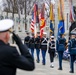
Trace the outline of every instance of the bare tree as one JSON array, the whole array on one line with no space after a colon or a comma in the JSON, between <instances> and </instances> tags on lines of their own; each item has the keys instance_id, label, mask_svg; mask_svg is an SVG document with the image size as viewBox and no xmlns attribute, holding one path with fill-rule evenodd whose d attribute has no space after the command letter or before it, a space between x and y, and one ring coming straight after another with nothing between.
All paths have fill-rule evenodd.
<instances>
[{"instance_id":1,"label":"bare tree","mask_svg":"<svg viewBox=\"0 0 76 75\"><path fill-rule=\"evenodd\" d=\"M34 3L37 3L39 8L41 8L41 5L44 1L46 3L49 8L46 9L46 11L49 10L50 6L50 1L52 0L41 0L43 1L39 0L6 0L7 2L8 7L7 7L5 11L7 12L7 16L8 16L8 12L11 12L14 19L14 13L17 13L19 15L19 19L21 14L22 14L26 15L25 16L25 22L26 20L26 16L30 14L31 14L32 8L33 10ZM23 13L23 12L24 12L25 13Z\"/></svg>"}]
</instances>

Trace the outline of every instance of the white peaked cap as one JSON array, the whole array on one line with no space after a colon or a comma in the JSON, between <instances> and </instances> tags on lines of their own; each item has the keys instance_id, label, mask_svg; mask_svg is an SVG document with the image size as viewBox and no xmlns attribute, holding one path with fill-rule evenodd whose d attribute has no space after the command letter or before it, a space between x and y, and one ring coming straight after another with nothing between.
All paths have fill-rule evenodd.
<instances>
[{"instance_id":1,"label":"white peaked cap","mask_svg":"<svg viewBox=\"0 0 76 75\"><path fill-rule=\"evenodd\" d=\"M54 38L54 36L49 37L52 38Z\"/></svg>"},{"instance_id":2,"label":"white peaked cap","mask_svg":"<svg viewBox=\"0 0 76 75\"><path fill-rule=\"evenodd\" d=\"M43 34L48 34L45 32L43 32Z\"/></svg>"},{"instance_id":3,"label":"white peaked cap","mask_svg":"<svg viewBox=\"0 0 76 75\"><path fill-rule=\"evenodd\" d=\"M7 30L11 28L14 24L13 20L9 19L2 19L4 20L0 20L0 32L6 31Z\"/></svg>"}]
</instances>

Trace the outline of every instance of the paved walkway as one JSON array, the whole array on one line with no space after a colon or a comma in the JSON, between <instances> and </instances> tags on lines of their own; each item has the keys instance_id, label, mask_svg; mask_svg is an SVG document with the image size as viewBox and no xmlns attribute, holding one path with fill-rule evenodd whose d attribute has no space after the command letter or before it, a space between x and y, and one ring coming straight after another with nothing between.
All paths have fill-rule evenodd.
<instances>
[{"instance_id":1,"label":"paved walkway","mask_svg":"<svg viewBox=\"0 0 76 75\"><path fill-rule=\"evenodd\" d=\"M69 73L70 68L69 63L69 61L67 61L63 60L63 70L62 71L58 70L58 59L59 58L55 57L54 68L50 68L50 65L49 56L47 52L46 59L46 65L44 65L46 66L42 65L42 61L40 61L40 63L37 63L35 62L36 67L34 71L31 72L29 71L18 70L20 69L17 70L17 75L76 75L76 62L75 65L75 73L73 74ZM36 54L35 56L35 61L36 59ZM40 56L41 58L41 53ZM42 58L40 59L42 60Z\"/></svg>"}]
</instances>

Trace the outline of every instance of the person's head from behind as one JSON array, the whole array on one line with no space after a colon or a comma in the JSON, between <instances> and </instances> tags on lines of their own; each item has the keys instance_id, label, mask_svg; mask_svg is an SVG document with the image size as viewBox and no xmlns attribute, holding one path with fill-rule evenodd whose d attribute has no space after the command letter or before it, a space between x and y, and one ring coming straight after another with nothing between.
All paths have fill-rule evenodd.
<instances>
[{"instance_id":1,"label":"person's head from behind","mask_svg":"<svg viewBox=\"0 0 76 75\"><path fill-rule=\"evenodd\" d=\"M40 36L40 32L37 32L37 36Z\"/></svg>"},{"instance_id":2,"label":"person's head from behind","mask_svg":"<svg viewBox=\"0 0 76 75\"><path fill-rule=\"evenodd\" d=\"M51 36L50 39L52 42L54 40L54 36Z\"/></svg>"},{"instance_id":3,"label":"person's head from behind","mask_svg":"<svg viewBox=\"0 0 76 75\"><path fill-rule=\"evenodd\" d=\"M76 36L73 34L71 35L71 39L75 39Z\"/></svg>"},{"instance_id":4,"label":"person's head from behind","mask_svg":"<svg viewBox=\"0 0 76 75\"><path fill-rule=\"evenodd\" d=\"M34 37L34 33L31 33L31 36Z\"/></svg>"},{"instance_id":5,"label":"person's head from behind","mask_svg":"<svg viewBox=\"0 0 76 75\"><path fill-rule=\"evenodd\" d=\"M62 38L64 38L64 34L61 33L60 36Z\"/></svg>"},{"instance_id":6,"label":"person's head from behind","mask_svg":"<svg viewBox=\"0 0 76 75\"><path fill-rule=\"evenodd\" d=\"M26 36L29 36L29 32L25 33L28 35Z\"/></svg>"},{"instance_id":7,"label":"person's head from behind","mask_svg":"<svg viewBox=\"0 0 76 75\"><path fill-rule=\"evenodd\" d=\"M70 39L75 39L76 37L76 33L72 32L70 32Z\"/></svg>"},{"instance_id":8,"label":"person's head from behind","mask_svg":"<svg viewBox=\"0 0 76 75\"><path fill-rule=\"evenodd\" d=\"M5 43L7 44L10 38L10 34L9 30L13 25L13 21L9 19L3 19L5 20L1 20L0 23L0 40L1 40Z\"/></svg>"},{"instance_id":9,"label":"person's head from behind","mask_svg":"<svg viewBox=\"0 0 76 75\"><path fill-rule=\"evenodd\" d=\"M47 38L46 37L47 33L45 32L43 32L43 37Z\"/></svg>"}]
</instances>

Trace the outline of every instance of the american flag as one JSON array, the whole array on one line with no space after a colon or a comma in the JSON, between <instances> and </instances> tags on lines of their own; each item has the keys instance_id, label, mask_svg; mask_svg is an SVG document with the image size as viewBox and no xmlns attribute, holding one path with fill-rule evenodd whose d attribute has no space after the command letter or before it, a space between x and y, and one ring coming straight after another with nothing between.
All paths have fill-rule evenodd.
<instances>
[{"instance_id":1,"label":"american flag","mask_svg":"<svg viewBox=\"0 0 76 75\"><path fill-rule=\"evenodd\" d=\"M34 24L35 24L34 20L32 20L31 25L31 31L34 32Z\"/></svg>"},{"instance_id":2,"label":"american flag","mask_svg":"<svg viewBox=\"0 0 76 75\"><path fill-rule=\"evenodd\" d=\"M34 27L35 23L34 18L34 12L32 12L32 16L31 27L31 31L34 32Z\"/></svg>"},{"instance_id":3,"label":"american flag","mask_svg":"<svg viewBox=\"0 0 76 75\"><path fill-rule=\"evenodd\" d=\"M31 26L31 30L34 34L34 30L36 21L36 4L34 4L34 7L32 13L32 17Z\"/></svg>"}]
</instances>

